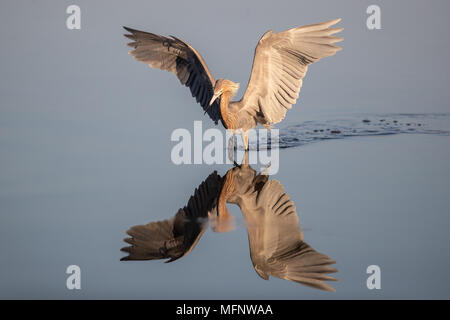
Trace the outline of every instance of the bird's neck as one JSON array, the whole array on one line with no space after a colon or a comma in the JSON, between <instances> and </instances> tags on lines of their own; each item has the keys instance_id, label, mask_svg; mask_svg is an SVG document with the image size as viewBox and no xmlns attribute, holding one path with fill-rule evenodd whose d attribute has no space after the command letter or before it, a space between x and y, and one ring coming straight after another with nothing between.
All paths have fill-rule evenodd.
<instances>
[{"instance_id":1,"label":"bird's neck","mask_svg":"<svg viewBox=\"0 0 450 320\"><path fill-rule=\"evenodd\" d=\"M226 129L237 129L237 118L236 114L231 111L230 112L229 105L230 101L233 95L233 93L229 91L227 91L222 94L220 102L220 110L224 125L225 125Z\"/></svg>"},{"instance_id":2,"label":"bird's neck","mask_svg":"<svg viewBox=\"0 0 450 320\"><path fill-rule=\"evenodd\" d=\"M233 218L226 206L227 199L234 193L235 189L235 184L236 182L232 170L229 170L225 176L221 191L218 199L217 210L218 218L218 223L216 226L217 229L214 231L220 232L224 232L229 231L233 228L232 224Z\"/></svg>"}]
</instances>

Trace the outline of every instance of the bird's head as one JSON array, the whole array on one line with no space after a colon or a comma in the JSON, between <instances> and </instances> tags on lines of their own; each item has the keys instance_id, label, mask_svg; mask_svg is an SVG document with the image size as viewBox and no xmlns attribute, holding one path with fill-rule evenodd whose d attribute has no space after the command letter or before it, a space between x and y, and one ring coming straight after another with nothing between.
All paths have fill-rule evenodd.
<instances>
[{"instance_id":1,"label":"bird's head","mask_svg":"<svg viewBox=\"0 0 450 320\"><path fill-rule=\"evenodd\" d=\"M238 91L239 87L239 83L236 83L230 80L224 79L218 79L215 84L214 88L214 92L213 96L210 101L209 105L213 104L215 100L223 94L228 94L232 96Z\"/></svg>"}]
</instances>

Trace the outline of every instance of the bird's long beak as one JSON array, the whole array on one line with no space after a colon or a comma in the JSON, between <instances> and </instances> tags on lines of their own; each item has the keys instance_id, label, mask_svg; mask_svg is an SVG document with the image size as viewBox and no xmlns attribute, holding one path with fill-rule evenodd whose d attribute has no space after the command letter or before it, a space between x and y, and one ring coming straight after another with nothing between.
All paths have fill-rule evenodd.
<instances>
[{"instance_id":1,"label":"bird's long beak","mask_svg":"<svg viewBox=\"0 0 450 320\"><path fill-rule=\"evenodd\" d=\"M211 106L214 102L221 94L221 92L214 92L214 94L209 103L209 106Z\"/></svg>"}]
</instances>

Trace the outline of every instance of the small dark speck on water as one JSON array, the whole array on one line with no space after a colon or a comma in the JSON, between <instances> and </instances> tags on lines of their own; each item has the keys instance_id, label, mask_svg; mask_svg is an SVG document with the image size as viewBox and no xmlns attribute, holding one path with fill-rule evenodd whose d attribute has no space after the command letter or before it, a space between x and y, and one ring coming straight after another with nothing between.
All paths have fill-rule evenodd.
<instances>
[{"instance_id":1,"label":"small dark speck on water","mask_svg":"<svg viewBox=\"0 0 450 320\"><path fill-rule=\"evenodd\" d=\"M285 128L280 134L282 141L280 148L288 148L303 145L315 141L344 138L348 137L382 135L387 135L403 133L415 133L445 135L450 136L450 130L445 128L450 128L450 114L440 115L431 114L429 115L418 115L414 114L410 115L395 114L386 116L381 115L371 120L366 116L359 117L356 115L351 118L334 120L315 120ZM396 117L394 121L393 116Z\"/></svg>"}]
</instances>

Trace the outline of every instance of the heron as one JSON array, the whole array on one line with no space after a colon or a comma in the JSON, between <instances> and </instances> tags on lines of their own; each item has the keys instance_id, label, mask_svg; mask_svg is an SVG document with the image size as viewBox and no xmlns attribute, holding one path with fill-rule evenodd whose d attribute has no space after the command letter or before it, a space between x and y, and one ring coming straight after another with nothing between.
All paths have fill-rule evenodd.
<instances>
[{"instance_id":1,"label":"heron","mask_svg":"<svg viewBox=\"0 0 450 320\"><path fill-rule=\"evenodd\" d=\"M126 233L131 237L124 239L130 246L121 249L130 254L120 260L151 260L168 258L167 262L171 262L185 256L192 251L209 224L214 232L230 232L235 226L233 217L225 204L235 204L241 209L247 230L250 255L254 270L263 279L267 280L271 276L327 291L335 290L324 281L337 281L330 274L338 271L330 265L337 263L329 257L314 250L304 239L295 206L280 181L270 180L268 175L256 172L245 159L241 165L237 164L222 177L215 172L209 175L195 191L184 208L179 210L175 216L169 219L132 227Z\"/></svg>"},{"instance_id":2,"label":"heron","mask_svg":"<svg viewBox=\"0 0 450 320\"><path fill-rule=\"evenodd\" d=\"M343 28L331 28L342 19L336 19L328 21L294 28L277 33L272 30L267 31L260 39L256 47L250 78L245 92L239 101L232 101L239 88L239 83L223 78L215 80L204 60L197 50L187 43L174 36L167 37L126 27L123 28L128 32L125 36L133 41L127 44L134 49L129 52L137 61L147 64L151 67L172 72L177 76L182 85L189 87L192 95L217 126L219 119L223 126L233 134L240 134L247 151L249 131L260 124L268 129L285 118L286 112L296 103L309 65L325 57L333 55L342 48L334 44L344 39L333 35L343 30Z\"/></svg>"}]
</instances>

